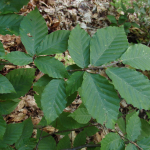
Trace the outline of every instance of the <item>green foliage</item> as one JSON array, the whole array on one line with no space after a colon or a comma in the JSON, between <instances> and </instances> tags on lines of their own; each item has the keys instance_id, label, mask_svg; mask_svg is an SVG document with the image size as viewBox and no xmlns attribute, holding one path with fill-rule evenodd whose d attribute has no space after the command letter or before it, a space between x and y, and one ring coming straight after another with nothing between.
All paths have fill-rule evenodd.
<instances>
[{"instance_id":1,"label":"green foliage","mask_svg":"<svg viewBox=\"0 0 150 150\"><path fill-rule=\"evenodd\" d=\"M71 114L69 116L71 117L79 123L81 124L85 124L89 122L91 118L91 114L90 116L86 108L85 107L81 107L82 103L79 108Z\"/></svg>"},{"instance_id":2,"label":"green foliage","mask_svg":"<svg viewBox=\"0 0 150 150\"><path fill-rule=\"evenodd\" d=\"M12 34L19 35L19 30L20 24L23 18L23 16L15 14L7 14L5 15L0 15L0 21L1 19L0 24L0 34L4 35L7 34L14 35Z\"/></svg>"},{"instance_id":3,"label":"green foliage","mask_svg":"<svg viewBox=\"0 0 150 150\"><path fill-rule=\"evenodd\" d=\"M13 86L16 92L17 93L4 94L0 94L0 99L6 100L6 99L8 100L17 98L21 98L20 97L25 95L30 89L34 78L35 70L36 69L30 68L19 68L21 69L16 69L12 71L9 72L6 76L6 77L10 82Z\"/></svg>"},{"instance_id":4,"label":"green foliage","mask_svg":"<svg viewBox=\"0 0 150 150\"><path fill-rule=\"evenodd\" d=\"M146 109L146 110L150 109L149 103L150 93L148 92L146 92L150 90L150 82L147 77L143 75L143 74L132 69L126 68L121 68L116 67L112 68L108 68L106 71L106 72L112 80L113 83L115 87L119 92L124 99L126 99L127 103L129 103L141 109Z\"/></svg>"},{"instance_id":5,"label":"green foliage","mask_svg":"<svg viewBox=\"0 0 150 150\"><path fill-rule=\"evenodd\" d=\"M34 61L35 64L38 68L39 69L44 73L49 75L50 77L57 78L68 78L68 73L64 66L61 62L56 59L52 57L46 56L45 57L41 56L39 57L37 57Z\"/></svg>"},{"instance_id":6,"label":"green foliage","mask_svg":"<svg viewBox=\"0 0 150 150\"><path fill-rule=\"evenodd\" d=\"M16 52L12 52L8 54L3 57L2 58L7 60L15 65L17 65L21 66L26 65L32 62L33 61L32 57L31 57L27 54L23 52L15 51Z\"/></svg>"},{"instance_id":7,"label":"green foliage","mask_svg":"<svg viewBox=\"0 0 150 150\"><path fill-rule=\"evenodd\" d=\"M125 145L123 141L118 134L112 133L110 133L106 135L105 138L104 137L101 143L101 149L103 150L107 150L111 148L111 149L116 150L124 150Z\"/></svg>"},{"instance_id":8,"label":"green foliage","mask_svg":"<svg viewBox=\"0 0 150 150\"><path fill-rule=\"evenodd\" d=\"M19 11L24 5L28 5L26 4L30 1L28 0L19 1L13 0L1 0L0 3L0 16L2 14L6 14L10 13L19 12Z\"/></svg>"},{"instance_id":9,"label":"green foliage","mask_svg":"<svg viewBox=\"0 0 150 150\"><path fill-rule=\"evenodd\" d=\"M45 21L41 14L39 12L37 8L35 8L35 10L31 12L26 16L25 16L20 25L20 34L22 42L24 45L27 51L30 56L34 56L36 53L36 51L42 41L47 34L48 32L47 26Z\"/></svg>"},{"instance_id":10,"label":"green foliage","mask_svg":"<svg viewBox=\"0 0 150 150\"><path fill-rule=\"evenodd\" d=\"M82 30L78 24L72 31L70 34L68 42L68 49L70 54L72 58L79 67L83 68L87 67L90 63L90 54L89 56L90 48L90 37L83 29Z\"/></svg>"},{"instance_id":11,"label":"green foliage","mask_svg":"<svg viewBox=\"0 0 150 150\"><path fill-rule=\"evenodd\" d=\"M139 25L134 22L131 22L129 18L129 15L134 13L135 11L134 9L130 8L129 8L131 4L130 3L129 1L123 0L119 0L118 2L116 1L113 3L110 4L116 7L118 12L121 12L122 10L123 14L120 14L120 16L118 20L114 17L116 16L110 15L107 16L107 17L110 21L112 26L119 26L123 25L124 27L124 31L125 29L126 34L130 33L130 30L129 29L131 26L139 28Z\"/></svg>"},{"instance_id":12,"label":"green foliage","mask_svg":"<svg viewBox=\"0 0 150 150\"><path fill-rule=\"evenodd\" d=\"M61 149L71 148L71 145L70 140L67 134L66 136L62 138L59 142L57 146L57 150L63 150Z\"/></svg>"},{"instance_id":13,"label":"green foliage","mask_svg":"<svg viewBox=\"0 0 150 150\"><path fill-rule=\"evenodd\" d=\"M68 46L68 39L70 32L71 31L59 30L57 31L56 31L46 36L45 37L41 43L40 44L40 45L37 50L37 55L49 55L59 53L63 53L65 50L66 52L66 50Z\"/></svg>"},{"instance_id":14,"label":"green foliage","mask_svg":"<svg viewBox=\"0 0 150 150\"><path fill-rule=\"evenodd\" d=\"M129 118L126 128L127 136L127 137L129 140L134 141L137 139L140 134L141 127L141 123L140 119L136 113Z\"/></svg>"},{"instance_id":15,"label":"green foliage","mask_svg":"<svg viewBox=\"0 0 150 150\"><path fill-rule=\"evenodd\" d=\"M66 104L67 103L65 99L66 99L65 83L63 79L54 79L50 81L46 86L43 92L41 99L41 103L43 110L44 114L48 124L49 124L57 118L62 112L65 108Z\"/></svg>"},{"instance_id":16,"label":"green foliage","mask_svg":"<svg viewBox=\"0 0 150 150\"><path fill-rule=\"evenodd\" d=\"M76 91L77 91L80 86L81 88L81 86L83 79L83 73L85 72L82 72L78 71L78 72L73 73L69 78L67 81L66 92L68 97L69 96L72 94Z\"/></svg>"},{"instance_id":17,"label":"green foliage","mask_svg":"<svg viewBox=\"0 0 150 150\"><path fill-rule=\"evenodd\" d=\"M0 73L0 131L0 149L13 149L12 145L18 150L32 150L36 148L40 150L52 150L67 149L71 147L77 147L85 144L89 144L86 138L93 135L103 129L113 129L102 140L98 148L87 148L89 149L114 150L135 149L139 146L144 149L149 149L150 131L150 124L145 120L139 118L138 110L143 109L150 110L150 86L149 79L136 69L149 70L149 48L141 44L133 45L128 47L129 44L125 33L123 27L108 27L104 29L99 29L92 38L78 25L71 31L57 31L47 35L47 27L43 17L35 7L35 10L29 13L21 22L21 27L17 26L18 32L20 29L20 36L28 54L21 52L11 52L6 55L2 44L0 42L0 57L4 63L1 68L2 69L7 60L16 65L30 65L35 68L25 68L15 69L11 71L4 76ZM45 113L37 128L50 125L59 130L51 134L46 133L41 129L37 129L37 133L36 138L32 138L33 126L32 122L30 118L21 123L7 124L2 115L6 115L12 112L18 104L19 98L25 95L32 87L35 92L34 97L38 106ZM73 60L76 64L65 67L60 61L54 58L54 54L66 52L67 48ZM63 111L76 97L80 97L83 103L72 113ZM120 101L123 97L128 104L133 104L132 110L122 116L119 113ZM72 145L68 135L71 131L79 131ZM38 72L40 71L46 74L33 84L35 75L35 71ZM56 146L55 134L65 135L65 137L59 141ZM122 64L117 67L113 67L114 63L116 65L121 62L130 65L132 69L127 68ZM121 3L122 9L129 13L133 13L132 9L128 9ZM106 70L107 75L97 74L100 69ZM120 19L120 23L124 20L123 15ZM115 22L115 18L112 17L111 19ZM116 123L119 131L115 127ZM17 9L21 9L19 5ZM131 25L126 23L128 27ZM6 34L8 32L2 32ZM119 115L122 117L118 118Z\"/></svg>"},{"instance_id":18,"label":"green foliage","mask_svg":"<svg viewBox=\"0 0 150 150\"><path fill-rule=\"evenodd\" d=\"M117 120L119 105L119 101L120 101L114 88L105 78L97 74L95 74L85 73L83 78L82 91L82 95L81 95L83 102L89 113L92 117L96 118L97 122L102 124L105 123L108 128L113 128L114 125L116 120ZM102 115L99 115L100 114Z\"/></svg>"},{"instance_id":19,"label":"green foliage","mask_svg":"<svg viewBox=\"0 0 150 150\"><path fill-rule=\"evenodd\" d=\"M15 90L12 85L7 78L3 76L0 74L0 82L1 84L0 93L15 93Z\"/></svg>"},{"instance_id":20,"label":"green foliage","mask_svg":"<svg viewBox=\"0 0 150 150\"><path fill-rule=\"evenodd\" d=\"M110 27L108 28L98 29L94 36L92 37L90 45L90 63L94 66L99 66L117 59L124 53L128 46L127 38L124 31L122 27L120 28L114 27ZM104 36L101 36L102 35Z\"/></svg>"},{"instance_id":21,"label":"green foliage","mask_svg":"<svg viewBox=\"0 0 150 150\"><path fill-rule=\"evenodd\" d=\"M150 66L149 65L150 61L149 57L150 59L150 48L144 45L140 44L137 44L130 46L127 50L121 57L122 62L125 64L127 64L135 68L140 69L144 71L145 70L150 70Z\"/></svg>"}]
</instances>

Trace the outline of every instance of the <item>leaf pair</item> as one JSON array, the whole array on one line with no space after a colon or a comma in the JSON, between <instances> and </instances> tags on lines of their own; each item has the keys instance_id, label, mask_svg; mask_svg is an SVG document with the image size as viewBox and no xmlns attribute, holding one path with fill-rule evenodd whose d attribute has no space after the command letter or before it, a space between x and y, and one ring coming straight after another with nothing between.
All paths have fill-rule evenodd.
<instances>
[{"instance_id":1,"label":"leaf pair","mask_svg":"<svg viewBox=\"0 0 150 150\"><path fill-rule=\"evenodd\" d=\"M79 67L84 68L85 68L90 64L94 66L98 66L102 65L111 61L113 61L119 58L127 48L128 47L128 43L127 38L125 34L124 30L121 26L120 28L114 27L109 27L104 29L98 29L94 36L91 39L90 37L83 29L82 30L78 24L71 32L69 38L68 45L68 49L70 54L72 58Z\"/></svg>"},{"instance_id":2,"label":"leaf pair","mask_svg":"<svg viewBox=\"0 0 150 150\"><path fill-rule=\"evenodd\" d=\"M24 52L15 51L1 57L2 58L7 60L11 62L16 65L26 65L30 63L34 60L35 64L43 73L47 74L52 77L57 78L67 78L68 74L63 64L54 58L48 57L43 57L39 55L49 55L59 53L61 53L67 50L68 44L68 39L70 32L71 31L65 31L65 30L53 32L53 33L48 35L48 29L45 21L41 14L39 12L37 8L35 8L35 10L31 12L26 16L24 18L21 23L20 28L20 33L21 39L28 53L29 54L25 54ZM0 47L1 53L4 54L4 50ZM41 57L36 58L34 57L39 56Z\"/></svg>"}]
</instances>

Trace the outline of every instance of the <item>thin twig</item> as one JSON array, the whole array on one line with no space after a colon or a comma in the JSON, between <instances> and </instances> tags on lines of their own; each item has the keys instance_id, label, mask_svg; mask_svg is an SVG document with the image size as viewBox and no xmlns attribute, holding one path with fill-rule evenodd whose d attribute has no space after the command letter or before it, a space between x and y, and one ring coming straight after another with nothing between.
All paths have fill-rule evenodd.
<instances>
[{"instance_id":1,"label":"thin twig","mask_svg":"<svg viewBox=\"0 0 150 150\"><path fill-rule=\"evenodd\" d=\"M83 129L87 127L95 126L99 126L99 124L94 124L96 125L90 125L79 128L75 129L66 130L55 132L51 133L53 134L55 134L62 133L72 131L78 131ZM41 137L41 139L51 136L51 134Z\"/></svg>"},{"instance_id":2,"label":"thin twig","mask_svg":"<svg viewBox=\"0 0 150 150\"><path fill-rule=\"evenodd\" d=\"M98 144L87 144L77 147L66 149L61 149L64 150L76 150L86 147L100 147L102 145Z\"/></svg>"},{"instance_id":3,"label":"thin twig","mask_svg":"<svg viewBox=\"0 0 150 150\"><path fill-rule=\"evenodd\" d=\"M40 134L39 140L36 146L36 150L38 150L38 146L40 142L42 139L41 135L42 137L43 128Z\"/></svg>"},{"instance_id":4,"label":"thin twig","mask_svg":"<svg viewBox=\"0 0 150 150\"><path fill-rule=\"evenodd\" d=\"M125 139L130 143L135 145L135 146L141 150L144 150L142 148L137 145L137 144L132 141L131 141L125 137L118 133L120 132L117 132L117 129L116 131L121 137Z\"/></svg>"},{"instance_id":5,"label":"thin twig","mask_svg":"<svg viewBox=\"0 0 150 150\"><path fill-rule=\"evenodd\" d=\"M104 65L97 67L92 67L81 69L67 70L68 72L81 71L91 70L104 69L112 66L118 64L116 63L121 63L123 61L116 61L108 65Z\"/></svg>"}]
</instances>

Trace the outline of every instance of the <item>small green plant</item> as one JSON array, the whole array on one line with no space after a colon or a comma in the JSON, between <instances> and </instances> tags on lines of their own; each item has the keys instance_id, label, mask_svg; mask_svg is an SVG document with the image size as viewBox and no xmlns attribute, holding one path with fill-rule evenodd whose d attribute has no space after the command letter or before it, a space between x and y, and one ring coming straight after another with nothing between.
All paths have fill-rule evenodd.
<instances>
[{"instance_id":1,"label":"small green plant","mask_svg":"<svg viewBox=\"0 0 150 150\"><path fill-rule=\"evenodd\" d=\"M134 22L131 22L129 18L129 15L134 13L135 12L134 9L128 8L127 10L127 8L124 4L122 0L121 2L115 2L120 5L118 6L114 5L115 7L119 6L117 7L121 6L121 8L119 10L123 12L123 14L120 14L118 21L115 17L116 16L110 15L107 16L111 23L112 23L111 26L118 26L118 27L122 25L124 26L124 31L125 29L126 34L130 33L129 27L130 28L131 26L136 27L140 28L139 27L139 25Z\"/></svg>"},{"instance_id":2,"label":"small green plant","mask_svg":"<svg viewBox=\"0 0 150 150\"><path fill-rule=\"evenodd\" d=\"M150 110L150 80L140 72L135 69L146 70L150 70L150 48L141 44L129 45L125 32L123 27L109 27L98 30L92 38L78 25L71 31L61 30L48 34L48 29L46 23L36 7L33 11L23 18L20 25L19 32L22 41L26 49L27 53L16 51L5 55L2 43L0 43L0 58L14 64L21 66L33 64L35 68L23 68L10 71L6 76L0 75L0 131L0 149L3 150L15 149L20 150L63 150L80 149L84 147L95 150L106 150L111 149L113 150L150 149L150 127L149 123L138 116L141 109ZM44 115L38 127L36 138L32 138L33 126L32 122L30 118L20 123L10 124L6 124L2 116L10 113L17 106L20 97L25 95L30 89L33 84L33 89L36 93L34 97L39 108L43 110ZM86 137L91 136L99 131L99 127L111 130L99 144L87 143ZM76 64L66 67L61 62L52 56L54 54L63 53L67 50ZM82 103L77 110L72 113L62 111L70 105L77 95L77 91L81 97ZM128 104L135 106L126 114L119 112L121 98L125 99ZM33 83L36 68L45 74L37 82ZM42 128L49 125L59 130L51 134L45 133ZM80 131L71 145L68 135L72 131ZM123 63L132 66L132 69L125 67L113 67L119 63ZM54 136L55 134L65 135L60 141L56 143ZM94 70L105 70L107 75L104 77ZM93 118L92 122L89 121Z\"/></svg>"}]
</instances>

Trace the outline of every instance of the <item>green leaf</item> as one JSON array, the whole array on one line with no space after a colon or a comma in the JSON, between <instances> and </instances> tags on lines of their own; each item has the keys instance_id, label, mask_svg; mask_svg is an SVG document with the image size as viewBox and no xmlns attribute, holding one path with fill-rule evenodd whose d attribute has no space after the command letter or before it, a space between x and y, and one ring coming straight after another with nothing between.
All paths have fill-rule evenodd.
<instances>
[{"instance_id":1,"label":"green leaf","mask_svg":"<svg viewBox=\"0 0 150 150\"><path fill-rule=\"evenodd\" d=\"M90 35L88 35L88 34L85 30L81 29L79 25L77 25L71 32L70 37L69 35L68 48L69 52L72 58L79 67L83 68L87 67L90 63Z\"/></svg>"},{"instance_id":2,"label":"green leaf","mask_svg":"<svg viewBox=\"0 0 150 150\"><path fill-rule=\"evenodd\" d=\"M106 137L102 139L101 144L101 149L104 150L109 150L107 149L116 150L124 150L125 144L124 146L124 141L122 140L118 134L113 133L109 133L105 136Z\"/></svg>"},{"instance_id":3,"label":"green leaf","mask_svg":"<svg viewBox=\"0 0 150 150\"><path fill-rule=\"evenodd\" d=\"M67 106L71 105L74 100L75 100L77 96L77 92L74 92L73 94L68 97L67 98L67 102L66 106Z\"/></svg>"},{"instance_id":4,"label":"green leaf","mask_svg":"<svg viewBox=\"0 0 150 150\"><path fill-rule=\"evenodd\" d=\"M37 55L49 55L58 53L62 53L66 51L68 47L68 40L70 32L71 31L63 30L59 30L54 32L53 32L45 37L42 42L41 41L39 48L38 46L37 52L36 50Z\"/></svg>"},{"instance_id":5,"label":"green leaf","mask_svg":"<svg viewBox=\"0 0 150 150\"><path fill-rule=\"evenodd\" d=\"M26 65L32 62L33 61L32 57L31 57L27 54L23 52L17 51L13 52L11 52L8 54L4 56L3 55L3 59L5 59L14 64L14 65L18 65L21 66Z\"/></svg>"},{"instance_id":6,"label":"green leaf","mask_svg":"<svg viewBox=\"0 0 150 150\"><path fill-rule=\"evenodd\" d=\"M134 9L127 9L126 13L127 12L128 13L132 13L130 14L134 13Z\"/></svg>"},{"instance_id":7,"label":"green leaf","mask_svg":"<svg viewBox=\"0 0 150 150\"><path fill-rule=\"evenodd\" d=\"M6 100L8 101L0 102L0 112L2 115L6 115L11 113L17 106L19 102L18 100L18 102L10 101Z\"/></svg>"},{"instance_id":8,"label":"green leaf","mask_svg":"<svg viewBox=\"0 0 150 150\"><path fill-rule=\"evenodd\" d=\"M121 25L125 23L125 22L128 18L127 19L126 15L120 15L118 22L119 25Z\"/></svg>"},{"instance_id":9,"label":"green leaf","mask_svg":"<svg viewBox=\"0 0 150 150\"><path fill-rule=\"evenodd\" d=\"M41 98L41 102L44 114L48 124L55 120L58 116L62 113L66 106L66 102L67 103L65 99L66 99L65 85L65 81L62 79L54 79L50 81L47 85L44 90Z\"/></svg>"},{"instance_id":10,"label":"green leaf","mask_svg":"<svg viewBox=\"0 0 150 150\"><path fill-rule=\"evenodd\" d=\"M140 119L141 121L141 130L140 134L138 138L138 140L141 140L142 138L149 137L150 135L150 125L146 120L142 119Z\"/></svg>"},{"instance_id":11,"label":"green leaf","mask_svg":"<svg viewBox=\"0 0 150 150\"><path fill-rule=\"evenodd\" d=\"M33 150L35 147L37 143L36 139L32 138L31 138L27 141L22 145L20 145L22 146L17 149L18 150Z\"/></svg>"},{"instance_id":12,"label":"green leaf","mask_svg":"<svg viewBox=\"0 0 150 150\"><path fill-rule=\"evenodd\" d=\"M16 92L17 93L4 94L0 94L0 99L13 99L18 98L25 95L30 89L32 85L33 79L34 79L35 69L31 68L19 68L21 69L16 69L9 72L6 76L7 78L13 86Z\"/></svg>"},{"instance_id":13,"label":"green leaf","mask_svg":"<svg viewBox=\"0 0 150 150\"><path fill-rule=\"evenodd\" d=\"M79 128L84 126L86 125L80 124L73 119L73 118L67 116L71 113L65 112L64 112L58 117L60 118L58 118L63 126L68 129L72 129Z\"/></svg>"},{"instance_id":14,"label":"green leaf","mask_svg":"<svg viewBox=\"0 0 150 150\"><path fill-rule=\"evenodd\" d=\"M7 144L11 145L15 143L20 137L22 133L23 125L23 123L18 123L16 124L7 124L6 129L6 131L3 137L3 140L1 141L0 142L4 142L2 143Z\"/></svg>"},{"instance_id":15,"label":"green leaf","mask_svg":"<svg viewBox=\"0 0 150 150\"><path fill-rule=\"evenodd\" d=\"M48 137L42 139L39 144L38 146L38 150L56 150L57 148L56 147L56 143L53 137L52 136L48 136ZM44 132L43 131L42 136L44 136L48 135L48 134ZM39 133L38 132L39 136L41 132L39 129L38 131Z\"/></svg>"},{"instance_id":16,"label":"green leaf","mask_svg":"<svg viewBox=\"0 0 150 150\"><path fill-rule=\"evenodd\" d=\"M0 93L15 93L15 89L14 88L8 79L4 76L0 74Z\"/></svg>"},{"instance_id":17,"label":"green leaf","mask_svg":"<svg viewBox=\"0 0 150 150\"><path fill-rule=\"evenodd\" d=\"M124 24L124 28L127 29L129 29L131 27L131 23L129 22L125 22Z\"/></svg>"},{"instance_id":18,"label":"green leaf","mask_svg":"<svg viewBox=\"0 0 150 150\"><path fill-rule=\"evenodd\" d=\"M60 150L64 149L71 148L71 145L70 140L67 134L66 136L61 139L57 145L57 150Z\"/></svg>"},{"instance_id":19,"label":"green leaf","mask_svg":"<svg viewBox=\"0 0 150 150\"><path fill-rule=\"evenodd\" d=\"M123 27L106 27L108 28L98 29L96 33L92 38L90 46L90 63L95 66L99 66L104 64L115 60L119 58L124 52L128 47L128 43L126 35L124 31Z\"/></svg>"},{"instance_id":20,"label":"green leaf","mask_svg":"<svg viewBox=\"0 0 150 150\"><path fill-rule=\"evenodd\" d=\"M4 139L3 138L3 136L6 130L6 123L1 114L0 117L0 140Z\"/></svg>"},{"instance_id":21,"label":"green leaf","mask_svg":"<svg viewBox=\"0 0 150 150\"><path fill-rule=\"evenodd\" d=\"M38 8L36 8L26 16L24 18L21 23L20 28L20 34L22 42L24 45L29 55L34 56L36 53L36 51L40 43L44 38L47 35L48 31L46 23L44 19L40 13L39 14Z\"/></svg>"},{"instance_id":22,"label":"green leaf","mask_svg":"<svg viewBox=\"0 0 150 150\"><path fill-rule=\"evenodd\" d=\"M95 134L97 134L95 133L99 131L99 129L98 128L94 126L92 126L84 128L84 132L86 133L86 136L91 136Z\"/></svg>"},{"instance_id":23,"label":"green leaf","mask_svg":"<svg viewBox=\"0 0 150 150\"><path fill-rule=\"evenodd\" d=\"M137 145L144 150L150 150L150 136L145 138L144 138L137 142Z\"/></svg>"},{"instance_id":24,"label":"green leaf","mask_svg":"<svg viewBox=\"0 0 150 150\"><path fill-rule=\"evenodd\" d=\"M0 41L0 57L4 55L5 55L5 50L2 43Z\"/></svg>"},{"instance_id":25,"label":"green leaf","mask_svg":"<svg viewBox=\"0 0 150 150\"><path fill-rule=\"evenodd\" d=\"M124 12L126 12L126 6L124 5L122 1L121 2L121 6Z\"/></svg>"},{"instance_id":26,"label":"green leaf","mask_svg":"<svg viewBox=\"0 0 150 150\"><path fill-rule=\"evenodd\" d=\"M83 79L82 90L81 98L88 111L90 115L96 119L98 123L104 124L105 123L107 128L113 128L116 120L117 120L118 113L119 107L119 103L120 101L114 88L105 78L97 74L93 74L87 73L85 72ZM99 115L100 114L102 115Z\"/></svg>"},{"instance_id":27,"label":"green leaf","mask_svg":"<svg viewBox=\"0 0 150 150\"><path fill-rule=\"evenodd\" d=\"M115 122L118 124L118 125L120 129L125 136L126 132L126 126L125 121L122 117L120 118Z\"/></svg>"},{"instance_id":28,"label":"green leaf","mask_svg":"<svg viewBox=\"0 0 150 150\"><path fill-rule=\"evenodd\" d=\"M66 91L67 95L68 96L69 96L74 93L74 92L78 90L78 89L81 85L83 80L83 73L85 72L80 71L76 71L78 72L75 72L71 75L67 81Z\"/></svg>"},{"instance_id":29,"label":"green leaf","mask_svg":"<svg viewBox=\"0 0 150 150\"><path fill-rule=\"evenodd\" d=\"M110 78L111 78L113 83L115 87L119 92L121 96L121 97L125 99L127 103L131 104L135 107L139 108L140 109L146 109L146 110L150 109L150 83L146 76L145 76L141 73L131 69L127 68L119 68L115 67L113 68L108 68L106 71L106 72Z\"/></svg>"},{"instance_id":30,"label":"green leaf","mask_svg":"<svg viewBox=\"0 0 150 150\"><path fill-rule=\"evenodd\" d=\"M115 17L116 16L111 15L107 15L107 18L111 21L109 22L113 23L117 25L117 21Z\"/></svg>"},{"instance_id":31,"label":"green leaf","mask_svg":"<svg viewBox=\"0 0 150 150\"><path fill-rule=\"evenodd\" d=\"M136 110L132 111L134 110L130 110L126 116L126 125L131 117L132 116L136 113Z\"/></svg>"},{"instance_id":32,"label":"green leaf","mask_svg":"<svg viewBox=\"0 0 150 150\"><path fill-rule=\"evenodd\" d=\"M35 65L37 66L39 70L46 74L47 74L52 77L55 78L66 78L68 77L68 73L64 66L61 62L56 59L52 57L47 56L45 57L39 57L34 60Z\"/></svg>"},{"instance_id":33,"label":"green leaf","mask_svg":"<svg viewBox=\"0 0 150 150\"><path fill-rule=\"evenodd\" d=\"M7 34L14 35L12 34L19 35L19 30L20 24L23 18L23 16L15 14L9 14L7 15L0 15L0 21L1 19L0 24L0 34L5 35Z\"/></svg>"},{"instance_id":34,"label":"green leaf","mask_svg":"<svg viewBox=\"0 0 150 150\"><path fill-rule=\"evenodd\" d=\"M134 27L140 28L140 27L137 23L133 22L131 22L131 25Z\"/></svg>"},{"instance_id":35,"label":"green leaf","mask_svg":"<svg viewBox=\"0 0 150 150\"><path fill-rule=\"evenodd\" d=\"M23 122L23 128L21 136L18 141L17 141L15 145L17 149L18 149L23 146L26 142L27 141L28 141L32 134L33 130L33 126L31 118L27 119Z\"/></svg>"},{"instance_id":36,"label":"green leaf","mask_svg":"<svg viewBox=\"0 0 150 150\"><path fill-rule=\"evenodd\" d=\"M84 131L80 132L75 138L74 143L74 147L77 147L85 144L86 142L86 135Z\"/></svg>"},{"instance_id":37,"label":"green leaf","mask_svg":"<svg viewBox=\"0 0 150 150\"><path fill-rule=\"evenodd\" d=\"M150 60L150 48L144 45L140 44L137 44L130 46L127 50L121 57L121 59L124 64L127 64L137 69L146 70L150 70L150 64L149 66Z\"/></svg>"},{"instance_id":38,"label":"green leaf","mask_svg":"<svg viewBox=\"0 0 150 150\"><path fill-rule=\"evenodd\" d=\"M37 82L33 84L33 89L37 87L43 87L43 88L53 79L47 75L43 75ZM36 92L36 89L35 90Z\"/></svg>"},{"instance_id":39,"label":"green leaf","mask_svg":"<svg viewBox=\"0 0 150 150\"><path fill-rule=\"evenodd\" d=\"M14 0L1 0L0 3L0 14L6 14L10 13L19 12L19 11L25 4L26 6L29 1L29 0L18 1Z\"/></svg>"},{"instance_id":40,"label":"green leaf","mask_svg":"<svg viewBox=\"0 0 150 150\"><path fill-rule=\"evenodd\" d=\"M135 141L138 137L140 135L141 127L141 123L140 118L139 118L137 113L133 114L129 119L126 127L127 134L127 138L131 141Z\"/></svg>"},{"instance_id":41,"label":"green leaf","mask_svg":"<svg viewBox=\"0 0 150 150\"><path fill-rule=\"evenodd\" d=\"M34 98L36 102L36 103L40 109L42 109L41 102L41 98L43 91L45 87L52 79L52 78L47 75L42 76L35 84L34 82L33 88L34 92L35 90L37 94L34 94Z\"/></svg>"},{"instance_id":42,"label":"green leaf","mask_svg":"<svg viewBox=\"0 0 150 150\"><path fill-rule=\"evenodd\" d=\"M78 109L73 112L73 113L68 116L71 117L79 123L81 124L85 124L89 122L91 118L91 114L90 116L86 108L78 108Z\"/></svg>"},{"instance_id":43,"label":"green leaf","mask_svg":"<svg viewBox=\"0 0 150 150\"><path fill-rule=\"evenodd\" d=\"M126 147L125 150L138 150L136 146L133 144L129 143Z\"/></svg>"}]
</instances>

